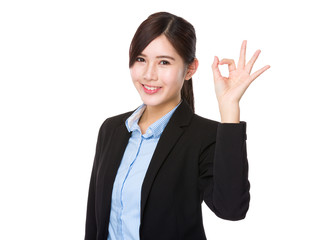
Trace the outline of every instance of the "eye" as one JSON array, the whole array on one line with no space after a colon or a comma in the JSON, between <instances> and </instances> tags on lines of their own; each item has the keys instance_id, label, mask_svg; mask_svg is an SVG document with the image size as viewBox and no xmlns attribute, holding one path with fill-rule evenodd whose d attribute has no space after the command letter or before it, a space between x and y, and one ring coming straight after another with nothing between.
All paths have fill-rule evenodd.
<instances>
[{"instance_id":1,"label":"eye","mask_svg":"<svg viewBox=\"0 0 311 240\"><path fill-rule=\"evenodd\" d=\"M138 62L144 62L145 61L144 58L141 57L137 57L136 60Z\"/></svg>"},{"instance_id":2,"label":"eye","mask_svg":"<svg viewBox=\"0 0 311 240\"><path fill-rule=\"evenodd\" d=\"M171 63L165 60L163 60L159 63L162 65L169 65Z\"/></svg>"}]
</instances>

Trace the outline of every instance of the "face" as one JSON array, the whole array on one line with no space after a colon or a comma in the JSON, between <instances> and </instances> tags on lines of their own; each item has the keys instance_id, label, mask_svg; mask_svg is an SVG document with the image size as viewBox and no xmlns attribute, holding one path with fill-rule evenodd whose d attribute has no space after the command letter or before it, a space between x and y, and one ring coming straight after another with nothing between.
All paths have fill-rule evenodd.
<instances>
[{"instance_id":1,"label":"face","mask_svg":"<svg viewBox=\"0 0 311 240\"><path fill-rule=\"evenodd\" d=\"M154 107L171 108L175 107L181 101L181 88L186 77L187 70L182 58L178 54L174 48L163 34L152 41L142 52L136 59L136 61L130 69L132 80L143 102L148 106Z\"/></svg>"}]
</instances>

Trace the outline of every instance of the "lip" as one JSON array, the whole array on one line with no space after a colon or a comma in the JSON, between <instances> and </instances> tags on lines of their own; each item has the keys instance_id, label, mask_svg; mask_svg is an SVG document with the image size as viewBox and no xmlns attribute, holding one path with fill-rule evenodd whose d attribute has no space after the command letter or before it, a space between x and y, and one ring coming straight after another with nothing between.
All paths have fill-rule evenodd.
<instances>
[{"instance_id":1,"label":"lip","mask_svg":"<svg viewBox=\"0 0 311 240\"><path fill-rule=\"evenodd\" d=\"M145 93L150 94L154 94L156 93L162 89L162 87L155 86L151 86L146 84L141 84L143 89ZM154 89L148 89L145 87L152 88L156 88Z\"/></svg>"}]
</instances>

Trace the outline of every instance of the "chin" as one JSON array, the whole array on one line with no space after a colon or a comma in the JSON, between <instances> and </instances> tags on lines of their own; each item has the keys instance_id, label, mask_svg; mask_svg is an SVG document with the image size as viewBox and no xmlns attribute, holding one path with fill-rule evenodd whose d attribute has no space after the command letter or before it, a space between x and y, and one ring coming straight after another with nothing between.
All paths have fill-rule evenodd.
<instances>
[{"instance_id":1,"label":"chin","mask_svg":"<svg viewBox=\"0 0 311 240\"><path fill-rule=\"evenodd\" d=\"M161 107L165 108L169 106L170 107L176 104L176 100L174 99L173 101L171 98L171 100L159 98L154 98L142 97L141 95L141 98L144 104L148 106L155 107Z\"/></svg>"},{"instance_id":2,"label":"chin","mask_svg":"<svg viewBox=\"0 0 311 240\"><path fill-rule=\"evenodd\" d=\"M144 104L150 106L154 106L161 105L163 102L161 100L157 99L151 99L147 97L141 97L142 100Z\"/></svg>"}]
</instances>

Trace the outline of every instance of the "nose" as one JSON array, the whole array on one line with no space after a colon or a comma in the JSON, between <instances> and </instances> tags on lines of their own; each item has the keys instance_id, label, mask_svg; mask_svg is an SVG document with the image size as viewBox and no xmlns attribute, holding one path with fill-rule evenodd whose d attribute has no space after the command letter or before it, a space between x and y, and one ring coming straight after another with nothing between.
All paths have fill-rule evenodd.
<instances>
[{"instance_id":1,"label":"nose","mask_svg":"<svg viewBox=\"0 0 311 240\"><path fill-rule=\"evenodd\" d=\"M149 63L148 65L147 63L145 70L143 78L148 81L157 80L157 73L155 64L151 63Z\"/></svg>"}]
</instances>

